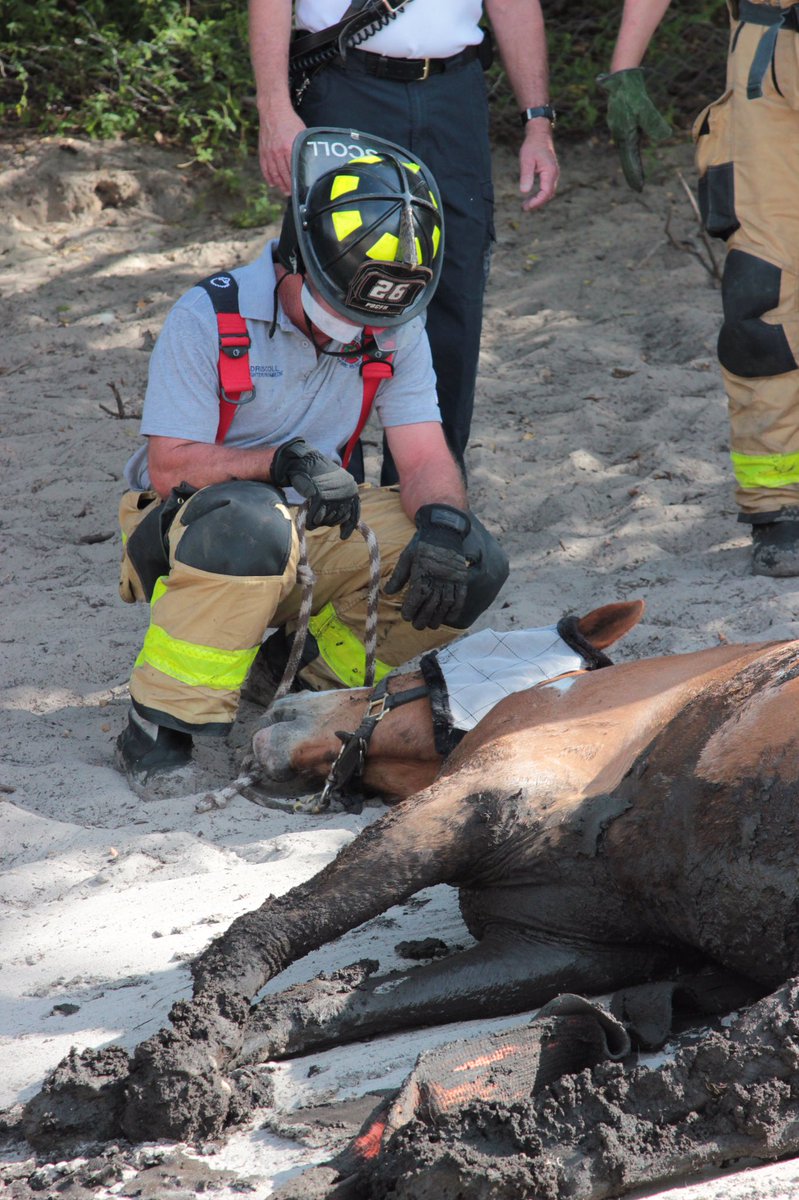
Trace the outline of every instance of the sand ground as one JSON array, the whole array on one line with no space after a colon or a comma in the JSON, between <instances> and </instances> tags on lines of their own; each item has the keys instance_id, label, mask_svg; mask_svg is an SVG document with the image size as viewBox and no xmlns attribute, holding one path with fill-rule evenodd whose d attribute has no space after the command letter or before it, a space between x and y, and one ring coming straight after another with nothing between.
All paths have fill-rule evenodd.
<instances>
[{"instance_id":1,"label":"sand ground","mask_svg":"<svg viewBox=\"0 0 799 1200\"><path fill-rule=\"evenodd\" d=\"M270 230L238 231L202 199L206 191L174 152L130 145L47 139L0 146L2 322L2 665L0 1056L0 1107L26 1100L71 1046L134 1045L162 1024L172 1001L190 990L186 961L236 915L311 875L375 815L307 817L268 811L239 798L223 811L196 812L196 798L144 805L111 765L114 740L125 720L127 677L145 628L147 613L121 605L116 589L119 548L116 515L123 464L134 447L150 349L172 299L205 273L241 263L257 253ZM725 403L714 355L721 302L679 173L692 180L690 146L675 143L652 158L643 195L626 190L613 153L601 145L565 147L559 197L539 215L520 212L512 157L497 155L497 241L488 293L476 416L468 461L472 506L510 551L512 576L482 626L540 625L618 598L645 598L646 618L615 652L616 659L695 649L719 642L795 636L799 581L758 579L750 575L747 528L735 523ZM246 1178L260 1197L304 1165L324 1158L337 1133L306 1124L297 1109L399 1084L420 1049L454 1034L451 1029L393 1038L273 1067L276 1109L199 1161L226 1171L219 1196L239 1194ZM468 940L451 891L438 887L304 960L279 979L284 984L370 955L386 970L398 964L395 943L433 931L453 946ZM799 1189L799 1166L789 1163L680 1189L682 1200L789 1196ZM0 1194L47 1196L68 1182L72 1167L37 1168L19 1147L0 1160ZM232 780L255 714L246 707L230 743L200 748L198 758L209 788ZM102 1180L67 1194L105 1197L121 1190ZM136 1178L150 1158L131 1158L128 1178ZM377 435L371 430L368 463L375 468ZM196 1190L188 1167L178 1190Z\"/></svg>"}]
</instances>

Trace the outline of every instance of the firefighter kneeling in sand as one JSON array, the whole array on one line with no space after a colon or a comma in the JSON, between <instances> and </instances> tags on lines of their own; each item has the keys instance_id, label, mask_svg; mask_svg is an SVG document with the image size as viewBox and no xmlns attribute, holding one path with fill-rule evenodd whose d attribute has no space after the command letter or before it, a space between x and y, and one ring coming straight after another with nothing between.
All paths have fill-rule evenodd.
<instances>
[{"instance_id":1,"label":"firefighter kneeling in sand","mask_svg":"<svg viewBox=\"0 0 799 1200\"><path fill-rule=\"evenodd\" d=\"M424 165L390 142L345 130L308 129L298 137L293 154L293 191L280 234L253 264L211 277L186 293L171 310L153 352L141 426L147 442L128 461L120 517L125 545L120 588L125 601L148 600L151 621L130 680L129 723L117 740L117 761L137 790L172 796L192 790L189 767L194 736L225 735L235 720L240 694L268 628L291 636L299 612L297 505L307 504L307 558L315 576L312 617L298 679L312 690L364 684L364 632L369 590L369 552L363 537L352 535L360 518L376 532L381 558L376 676L456 637L493 601L508 574L507 556L469 509L463 477L443 437L423 313L436 287L443 257L442 209L436 183ZM375 404L399 471L399 488L359 487L345 468L376 386Z\"/></svg>"}]
</instances>

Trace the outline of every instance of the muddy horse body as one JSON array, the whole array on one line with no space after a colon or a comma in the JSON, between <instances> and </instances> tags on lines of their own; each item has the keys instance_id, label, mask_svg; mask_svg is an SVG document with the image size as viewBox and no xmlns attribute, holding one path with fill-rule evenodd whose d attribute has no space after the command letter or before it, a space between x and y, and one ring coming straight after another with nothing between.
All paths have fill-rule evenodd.
<instances>
[{"instance_id":1,"label":"muddy horse body","mask_svg":"<svg viewBox=\"0 0 799 1200\"><path fill-rule=\"evenodd\" d=\"M193 964L194 999L174 1006L171 1026L138 1046L126 1084L123 1128L133 1138L208 1136L229 1120L230 1091L223 1074L235 1064L290 1055L391 1030L530 1009L563 991L597 994L710 961L746 977L765 992L797 972L799 884L798 741L799 642L732 645L580 673L507 697L467 735L433 782L367 827L314 878L235 920ZM459 889L461 909L476 944L435 962L380 978L356 969L349 979L313 979L249 1005L263 985L295 960L431 885L444 882Z\"/></svg>"},{"instance_id":2,"label":"muddy horse body","mask_svg":"<svg viewBox=\"0 0 799 1200\"><path fill-rule=\"evenodd\" d=\"M309 882L241 917L199 959L194 969L198 991L228 986L249 996L295 959L430 885L445 882L459 888L462 914L477 943L461 953L393 977L360 980L350 992L340 985L304 984L264 1001L248 1021L248 1057L274 1057L398 1028L524 1010L564 990L595 994L710 959L768 989L797 970L798 824L795 799L799 759L796 727L797 645L722 646L703 652L626 664L511 696L490 713L450 757L437 781L369 827Z\"/></svg>"}]
</instances>

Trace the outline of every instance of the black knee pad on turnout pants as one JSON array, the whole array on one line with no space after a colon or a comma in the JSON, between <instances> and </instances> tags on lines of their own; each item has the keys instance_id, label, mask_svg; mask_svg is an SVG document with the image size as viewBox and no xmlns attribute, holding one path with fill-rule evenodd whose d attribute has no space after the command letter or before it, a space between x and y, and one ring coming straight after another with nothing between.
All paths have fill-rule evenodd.
<instances>
[{"instance_id":1,"label":"black knee pad on turnout pants","mask_svg":"<svg viewBox=\"0 0 799 1200\"><path fill-rule=\"evenodd\" d=\"M206 487L194 495L181 510L179 521L186 528L176 548L176 560L204 571L230 576L259 576L282 575L288 563L292 545L292 523L283 493L271 485L255 481L233 480Z\"/></svg>"},{"instance_id":2,"label":"black knee pad on turnout pants","mask_svg":"<svg viewBox=\"0 0 799 1200\"><path fill-rule=\"evenodd\" d=\"M718 339L718 355L721 365L733 374L743 378L771 377L797 370L797 363L782 325L763 321L762 316L780 305L782 273L778 266L747 252L734 249L728 253L723 274L722 297L724 320Z\"/></svg>"}]
</instances>

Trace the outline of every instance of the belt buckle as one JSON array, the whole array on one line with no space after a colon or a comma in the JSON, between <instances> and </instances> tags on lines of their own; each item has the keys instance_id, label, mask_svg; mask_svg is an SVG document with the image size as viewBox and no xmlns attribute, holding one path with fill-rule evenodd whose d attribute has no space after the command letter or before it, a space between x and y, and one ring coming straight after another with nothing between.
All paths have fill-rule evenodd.
<instances>
[{"instance_id":1,"label":"belt buckle","mask_svg":"<svg viewBox=\"0 0 799 1200\"><path fill-rule=\"evenodd\" d=\"M423 61L423 69L422 73L419 77L419 81L423 81L428 79L430 74L430 69L431 59L426 57Z\"/></svg>"}]
</instances>

